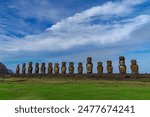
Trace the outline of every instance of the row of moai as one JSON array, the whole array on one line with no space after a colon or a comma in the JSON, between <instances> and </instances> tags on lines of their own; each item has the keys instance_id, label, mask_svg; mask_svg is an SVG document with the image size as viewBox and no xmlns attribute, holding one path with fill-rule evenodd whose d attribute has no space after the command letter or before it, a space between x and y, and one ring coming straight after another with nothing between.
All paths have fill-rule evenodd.
<instances>
[{"instance_id":1,"label":"row of moai","mask_svg":"<svg viewBox=\"0 0 150 117\"><path fill-rule=\"evenodd\" d=\"M47 68L48 74L53 74L54 71L54 74L59 74L60 72L58 71L60 71L59 67L59 63L55 63L53 69L53 63L48 63L48 70ZM126 68L125 61L125 57L121 56L119 58L119 70L120 74L126 74ZM41 72L41 74L46 74L46 68L45 63L42 63L40 68L39 66L39 63L36 63L35 66L35 74L39 74L40 70ZM93 58L89 57L88 56L86 66L87 74L92 74L93 72L93 66L92 59ZM135 60L131 60L131 64L130 69L131 67L131 73L134 74L138 74L138 68L137 61ZM112 74L113 73L113 69L112 62L113 61L109 60L107 62L107 72L108 74ZM98 62L97 65L97 70L98 74L103 74L103 64L102 62ZM67 69L66 64L66 62L62 62L61 70L61 74L66 74ZM69 73L70 74L74 74L74 62L70 62L69 65L69 69L68 67ZM82 62L79 62L78 64L77 71L78 69L78 74L83 74L83 67ZM32 62L29 62L28 69L28 74L32 74L33 72ZM22 68L22 74L26 74L26 65L27 64L23 63ZM17 65L16 72L16 74L20 74L20 65Z\"/></svg>"}]
</instances>

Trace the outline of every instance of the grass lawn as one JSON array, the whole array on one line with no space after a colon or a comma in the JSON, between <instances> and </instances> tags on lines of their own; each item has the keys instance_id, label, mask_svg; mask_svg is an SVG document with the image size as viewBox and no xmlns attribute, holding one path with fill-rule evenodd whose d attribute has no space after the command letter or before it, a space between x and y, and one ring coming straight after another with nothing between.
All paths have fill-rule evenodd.
<instances>
[{"instance_id":1,"label":"grass lawn","mask_svg":"<svg viewBox=\"0 0 150 117\"><path fill-rule=\"evenodd\" d=\"M139 99L149 99L150 101L150 81L145 82L141 81L120 81L100 80L96 80L86 79L82 80L76 79L49 79L45 78L41 79L31 78L30 79L24 78L0 78L0 99L3 100L8 100L6 99L13 100L42 100L117 100L124 99L122 100L134 99L138 100Z\"/></svg>"}]
</instances>

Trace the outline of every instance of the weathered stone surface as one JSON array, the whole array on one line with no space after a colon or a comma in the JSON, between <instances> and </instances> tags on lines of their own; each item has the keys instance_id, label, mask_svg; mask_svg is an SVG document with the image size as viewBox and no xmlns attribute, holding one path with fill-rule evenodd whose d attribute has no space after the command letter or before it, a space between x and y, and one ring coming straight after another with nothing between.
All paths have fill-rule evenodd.
<instances>
[{"instance_id":1,"label":"weathered stone surface","mask_svg":"<svg viewBox=\"0 0 150 117\"><path fill-rule=\"evenodd\" d=\"M54 68L54 74L59 74L59 63L55 63Z\"/></svg>"},{"instance_id":2,"label":"weathered stone surface","mask_svg":"<svg viewBox=\"0 0 150 117\"><path fill-rule=\"evenodd\" d=\"M39 63L36 63L35 66L35 74L39 74Z\"/></svg>"},{"instance_id":3,"label":"weathered stone surface","mask_svg":"<svg viewBox=\"0 0 150 117\"><path fill-rule=\"evenodd\" d=\"M62 62L61 72L62 74L66 74L66 62Z\"/></svg>"},{"instance_id":4,"label":"weathered stone surface","mask_svg":"<svg viewBox=\"0 0 150 117\"><path fill-rule=\"evenodd\" d=\"M69 65L69 74L74 74L74 62L70 62Z\"/></svg>"},{"instance_id":5,"label":"weathered stone surface","mask_svg":"<svg viewBox=\"0 0 150 117\"><path fill-rule=\"evenodd\" d=\"M53 72L53 66L52 68L53 64L52 63L48 63L48 74L52 74Z\"/></svg>"},{"instance_id":6,"label":"weathered stone surface","mask_svg":"<svg viewBox=\"0 0 150 117\"><path fill-rule=\"evenodd\" d=\"M20 74L20 65L18 63L16 69L16 74Z\"/></svg>"},{"instance_id":7,"label":"weathered stone surface","mask_svg":"<svg viewBox=\"0 0 150 117\"><path fill-rule=\"evenodd\" d=\"M41 74L45 74L46 69L45 64L46 63L42 63L41 66Z\"/></svg>"},{"instance_id":8,"label":"weathered stone surface","mask_svg":"<svg viewBox=\"0 0 150 117\"><path fill-rule=\"evenodd\" d=\"M22 68L22 74L26 74L26 63L23 63Z\"/></svg>"},{"instance_id":9,"label":"weathered stone surface","mask_svg":"<svg viewBox=\"0 0 150 117\"><path fill-rule=\"evenodd\" d=\"M107 62L107 72L108 74L112 74L113 72L112 62L113 61L109 60Z\"/></svg>"},{"instance_id":10,"label":"weathered stone surface","mask_svg":"<svg viewBox=\"0 0 150 117\"><path fill-rule=\"evenodd\" d=\"M119 58L119 70L120 74L126 74L126 68L125 61L125 57L121 56Z\"/></svg>"},{"instance_id":11,"label":"weathered stone surface","mask_svg":"<svg viewBox=\"0 0 150 117\"><path fill-rule=\"evenodd\" d=\"M139 67L138 69L137 61L133 59L132 61L131 59L131 73L134 74L138 74L139 72Z\"/></svg>"},{"instance_id":12,"label":"weathered stone surface","mask_svg":"<svg viewBox=\"0 0 150 117\"><path fill-rule=\"evenodd\" d=\"M0 63L0 74L13 74L13 71L8 69L7 68L3 63Z\"/></svg>"},{"instance_id":13,"label":"weathered stone surface","mask_svg":"<svg viewBox=\"0 0 150 117\"><path fill-rule=\"evenodd\" d=\"M87 60L86 68L87 72L87 74L92 74L93 73L93 69L92 58L90 57L88 57Z\"/></svg>"},{"instance_id":14,"label":"weathered stone surface","mask_svg":"<svg viewBox=\"0 0 150 117\"><path fill-rule=\"evenodd\" d=\"M29 62L28 69L28 74L32 74L33 69L32 64L32 62Z\"/></svg>"},{"instance_id":15,"label":"weathered stone surface","mask_svg":"<svg viewBox=\"0 0 150 117\"><path fill-rule=\"evenodd\" d=\"M98 74L102 74L103 72L103 67L102 62L98 62L98 64L97 68Z\"/></svg>"},{"instance_id":16,"label":"weathered stone surface","mask_svg":"<svg viewBox=\"0 0 150 117\"><path fill-rule=\"evenodd\" d=\"M79 62L78 65L78 74L82 74L83 73L83 69L82 62Z\"/></svg>"}]
</instances>

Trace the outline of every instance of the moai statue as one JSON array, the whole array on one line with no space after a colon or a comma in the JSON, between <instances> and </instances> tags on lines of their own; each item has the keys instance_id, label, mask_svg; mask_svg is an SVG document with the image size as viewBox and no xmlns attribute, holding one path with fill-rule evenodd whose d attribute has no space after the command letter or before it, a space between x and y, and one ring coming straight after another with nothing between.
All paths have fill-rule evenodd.
<instances>
[{"instance_id":1,"label":"moai statue","mask_svg":"<svg viewBox=\"0 0 150 117\"><path fill-rule=\"evenodd\" d=\"M139 73L138 69L139 70L137 63L137 61L135 60L131 60L131 70L132 74L138 74Z\"/></svg>"},{"instance_id":2,"label":"moai statue","mask_svg":"<svg viewBox=\"0 0 150 117\"><path fill-rule=\"evenodd\" d=\"M59 63L55 63L54 68L54 74L59 74Z\"/></svg>"},{"instance_id":3,"label":"moai statue","mask_svg":"<svg viewBox=\"0 0 150 117\"><path fill-rule=\"evenodd\" d=\"M36 63L35 66L35 74L39 74L39 63Z\"/></svg>"},{"instance_id":4,"label":"moai statue","mask_svg":"<svg viewBox=\"0 0 150 117\"><path fill-rule=\"evenodd\" d=\"M69 74L74 74L74 64L75 63L71 62L69 64Z\"/></svg>"},{"instance_id":5,"label":"moai statue","mask_svg":"<svg viewBox=\"0 0 150 117\"><path fill-rule=\"evenodd\" d=\"M87 72L87 74L89 74L93 73L93 69L92 58L90 57L88 57L87 60L86 68Z\"/></svg>"},{"instance_id":6,"label":"moai statue","mask_svg":"<svg viewBox=\"0 0 150 117\"><path fill-rule=\"evenodd\" d=\"M109 74L113 73L113 69L112 62L113 61L109 60L107 62L107 73Z\"/></svg>"},{"instance_id":7,"label":"moai statue","mask_svg":"<svg viewBox=\"0 0 150 117\"><path fill-rule=\"evenodd\" d=\"M45 64L46 63L42 63L41 66L41 74L45 74L46 69Z\"/></svg>"},{"instance_id":8,"label":"moai statue","mask_svg":"<svg viewBox=\"0 0 150 117\"><path fill-rule=\"evenodd\" d=\"M103 67L102 62L98 62L97 64L98 64L97 68L98 74L102 74L103 72Z\"/></svg>"},{"instance_id":9,"label":"moai statue","mask_svg":"<svg viewBox=\"0 0 150 117\"><path fill-rule=\"evenodd\" d=\"M78 65L78 74L82 74L83 73L83 69L82 62L79 62Z\"/></svg>"},{"instance_id":10,"label":"moai statue","mask_svg":"<svg viewBox=\"0 0 150 117\"><path fill-rule=\"evenodd\" d=\"M28 70L28 74L32 74L33 67L32 66L32 62L29 62Z\"/></svg>"},{"instance_id":11,"label":"moai statue","mask_svg":"<svg viewBox=\"0 0 150 117\"><path fill-rule=\"evenodd\" d=\"M16 69L16 74L20 74L20 65L18 63Z\"/></svg>"},{"instance_id":12,"label":"moai statue","mask_svg":"<svg viewBox=\"0 0 150 117\"><path fill-rule=\"evenodd\" d=\"M48 74L52 74L53 72L53 70L52 63L48 63Z\"/></svg>"},{"instance_id":13,"label":"moai statue","mask_svg":"<svg viewBox=\"0 0 150 117\"><path fill-rule=\"evenodd\" d=\"M23 63L22 68L22 74L26 74L26 63Z\"/></svg>"},{"instance_id":14,"label":"moai statue","mask_svg":"<svg viewBox=\"0 0 150 117\"><path fill-rule=\"evenodd\" d=\"M125 57L121 56L119 58L119 70L120 74L126 74L126 68L125 61Z\"/></svg>"},{"instance_id":15,"label":"moai statue","mask_svg":"<svg viewBox=\"0 0 150 117\"><path fill-rule=\"evenodd\" d=\"M61 72L62 74L66 74L66 62L62 62Z\"/></svg>"}]
</instances>

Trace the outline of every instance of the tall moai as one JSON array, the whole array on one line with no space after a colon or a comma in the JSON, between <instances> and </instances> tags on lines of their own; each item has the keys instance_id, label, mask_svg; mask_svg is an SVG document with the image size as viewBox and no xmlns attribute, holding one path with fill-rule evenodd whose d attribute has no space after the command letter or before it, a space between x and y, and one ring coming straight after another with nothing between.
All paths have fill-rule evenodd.
<instances>
[{"instance_id":1,"label":"tall moai","mask_svg":"<svg viewBox=\"0 0 150 117\"><path fill-rule=\"evenodd\" d=\"M22 68L22 74L26 74L26 63L23 63Z\"/></svg>"},{"instance_id":2,"label":"tall moai","mask_svg":"<svg viewBox=\"0 0 150 117\"><path fill-rule=\"evenodd\" d=\"M102 62L98 62L97 64L98 64L97 68L98 74L102 74L103 72L103 66Z\"/></svg>"},{"instance_id":3,"label":"tall moai","mask_svg":"<svg viewBox=\"0 0 150 117\"><path fill-rule=\"evenodd\" d=\"M130 65L131 69L131 73L134 74L138 74L139 73L139 69L137 63L137 61L135 60L131 60L131 67Z\"/></svg>"},{"instance_id":4,"label":"tall moai","mask_svg":"<svg viewBox=\"0 0 150 117\"><path fill-rule=\"evenodd\" d=\"M92 74L93 73L93 69L92 58L90 57L88 57L87 60L86 68L87 72L87 74Z\"/></svg>"},{"instance_id":5,"label":"tall moai","mask_svg":"<svg viewBox=\"0 0 150 117\"><path fill-rule=\"evenodd\" d=\"M113 73L113 69L112 62L113 61L109 60L107 62L107 72L108 74L112 74Z\"/></svg>"},{"instance_id":6,"label":"tall moai","mask_svg":"<svg viewBox=\"0 0 150 117\"><path fill-rule=\"evenodd\" d=\"M69 74L74 74L74 62L70 62L69 65Z\"/></svg>"},{"instance_id":7,"label":"tall moai","mask_svg":"<svg viewBox=\"0 0 150 117\"><path fill-rule=\"evenodd\" d=\"M16 74L20 74L20 65L18 63L16 69Z\"/></svg>"},{"instance_id":8,"label":"tall moai","mask_svg":"<svg viewBox=\"0 0 150 117\"><path fill-rule=\"evenodd\" d=\"M53 64L52 63L48 63L48 74L52 74L53 72L53 66L52 68Z\"/></svg>"},{"instance_id":9,"label":"tall moai","mask_svg":"<svg viewBox=\"0 0 150 117\"><path fill-rule=\"evenodd\" d=\"M59 74L59 63L55 63L54 68L54 74Z\"/></svg>"},{"instance_id":10,"label":"tall moai","mask_svg":"<svg viewBox=\"0 0 150 117\"><path fill-rule=\"evenodd\" d=\"M120 56L119 59L119 70L120 74L126 74L126 68L125 61L125 57L124 56Z\"/></svg>"},{"instance_id":11,"label":"tall moai","mask_svg":"<svg viewBox=\"0 0 150 117\"><path fill-rule=\"evenodd\" d=\"M83 73L83 69L82 62L79 62L78 65L78 74L82 74Z\"/></svg>"},{"instance_id":12,"label":"tall moai","mask_svg":"<svg viewBox=\"0 0 150 117\"><path fill-rule=\"evenodd\" d=\"M39 74L39 63L36 63L35 66L35 74Z\"/></svg>"},{"instance_id":13,"label":"tall moai","mask_svg":"<svg viewBox=\"0 0 150 117\"><path fill-rule=\"evenodd\" d=\"M28 70L28 74L32 74L33 69L32 64L32 62L29 62Z\"/></svg>"},{"instance_id":14,"label":"tall moai","mask_svg":"<svg viewBox=\"0 0 150 117\"><path fill-rule=\"evenodd\" d=\"M61 72L62 74L66 74L66 62L62 62Z\"/></svg>"},{"instance_id":15,"label":"tall moai","mask_svg":"<svg viewBox=\"0 0 150 117\"><path fill-rule=\"evenodd\" d=\"M45 64L46 63L42 63L41 66L41 74L45 74L46 69Z\"/></svg>"}]
</instances>

